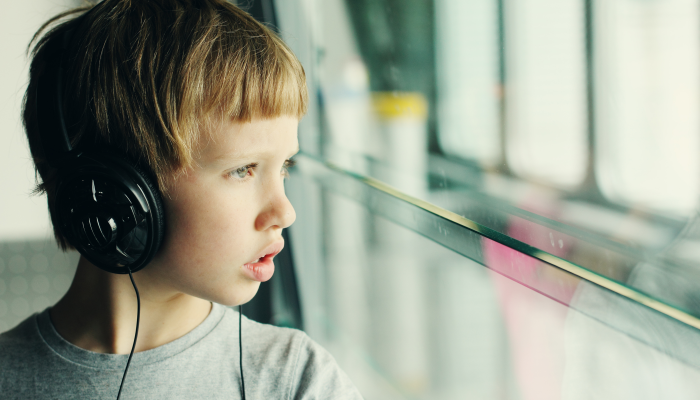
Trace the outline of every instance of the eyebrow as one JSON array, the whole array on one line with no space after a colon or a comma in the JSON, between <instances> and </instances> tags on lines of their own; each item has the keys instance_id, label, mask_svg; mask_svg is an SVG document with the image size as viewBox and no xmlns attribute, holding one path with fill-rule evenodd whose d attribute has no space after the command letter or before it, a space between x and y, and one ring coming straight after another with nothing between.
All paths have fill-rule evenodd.
<instances>
[{"instance_id":1,"label":"eyebrow","mask_svg":"<svg viewBox=\"0 0 700 400\"><path fill-rule=\"evenodd\" d=\"M267 154L263 152L249 153L243 153L237 152L239 153L227 154L222 154L218 156L214 157L213 162L228 162L245 158L258 158L262 157ZM286 158L290 158L296 155L300 152L300 148L297 146L295 150Z\"/></svg>"}]
</instances>

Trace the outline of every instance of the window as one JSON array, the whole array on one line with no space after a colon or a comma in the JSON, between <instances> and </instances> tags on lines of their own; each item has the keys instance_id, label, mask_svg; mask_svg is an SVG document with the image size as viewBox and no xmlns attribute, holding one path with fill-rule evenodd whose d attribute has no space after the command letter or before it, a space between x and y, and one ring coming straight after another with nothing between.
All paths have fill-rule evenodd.
<instances>
[{"instance_id":1,"label":"window","mask_svg":"<svg viewBox=\"0 0 700 400\"><path fill-rule=\"evenodd\" d=\"M670 173L684 166L697 171L693 126L684 124L685 143L667 132L661 145L637 134L626 113L654 114L658 121L693 120L693 112L661 107L638 108L650 95L648 80L632 71L635 34L621 44L611 38L613 8L623 2L578 1L336 0L277 1L281 32L305 65L315 102L300 129L302 152L287 189L299 217L290 230L306 331L331 351L368 399L432 399L436 398L543 399L573 398L587 392L599 399L655 397L694 398L699 367L693 348L700 326L700 307L695 300L700 280L696 272L698 231L689 200L658 201L664 196L690 198L692 171L675 180ZM664 54L687 54L690 72L697 52L694 2L626 1L630 8L690 7L679 13L687 22L667 26L682 40L665 42L652 57L658 65L678 66L680 57L663 61ZM656 149L663 158L672 148L680 152L669 168L652 163L637 171L628 159ZM681 94L679 82L696 79L658 70L663 104ZM665 194L641 195L628 189L648 178L651 170L662 178L650 178L647 191L662 189ZM694 88L684 95L684 107L693 108Z\"/></svg>"}]
</instances>

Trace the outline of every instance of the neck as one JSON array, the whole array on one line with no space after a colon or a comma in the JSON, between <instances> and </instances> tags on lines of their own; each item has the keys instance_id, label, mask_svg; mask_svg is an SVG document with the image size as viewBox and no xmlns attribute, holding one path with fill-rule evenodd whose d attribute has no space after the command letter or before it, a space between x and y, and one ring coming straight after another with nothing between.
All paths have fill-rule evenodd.
<instances>
[{"instance_id":1,"label":"neck","mask_svg":"<svg viewBox=\"0 0 700 400\"><path fill-rule=\"evenodd\" d=\"M81 256L73 282L65 296L50 310L50 317L58 333L69 342L81 348L99 353L128 354L131 350L136 326L137 308L136 295L128 274L122 275L104 272ZM132 275L141 295L141 317L136 352L152 349L180 338L200 324L208 315L211 309L211 303L193 296L160 287L156 279L148 274L148 267Z\"/></svg>"}]
</instances>

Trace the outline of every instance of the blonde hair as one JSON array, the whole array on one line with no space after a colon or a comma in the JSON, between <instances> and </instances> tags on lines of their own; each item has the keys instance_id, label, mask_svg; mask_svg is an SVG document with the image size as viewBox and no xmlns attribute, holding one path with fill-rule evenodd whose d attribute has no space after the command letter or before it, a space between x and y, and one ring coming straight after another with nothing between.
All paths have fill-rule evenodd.
<instances>
[{"instance_id":1,"label":"blonde hair","mask_svg":"<svg viewBox=\"0 0 700 400\"><path fill-rule=\"evenodd\" d=\"M73 145L104 144L120 149L129 157L151 169L162 192L167 193L169 178L176 172L192 166L197 144L213 120L224 117L240 122L284 116L302 117L306 113L308 98L303 67L289 49L274 32L237 7L223 0L106 0L91 7L83 7L56 16L41 27L32 41L30 79L23 106L23 120L36 170L40 178L36 191L47 193L53 221L52 203L56 172L47 162L39 142L36 103L36 88L40 76L61 62L64 68L64 112ZM65 248L67 244L53 224L58 242ZM69 30L71 39L67 46L63 44ZM60 61L53 55L57 50L61 52Z\"/></svg>"}]
</instances>

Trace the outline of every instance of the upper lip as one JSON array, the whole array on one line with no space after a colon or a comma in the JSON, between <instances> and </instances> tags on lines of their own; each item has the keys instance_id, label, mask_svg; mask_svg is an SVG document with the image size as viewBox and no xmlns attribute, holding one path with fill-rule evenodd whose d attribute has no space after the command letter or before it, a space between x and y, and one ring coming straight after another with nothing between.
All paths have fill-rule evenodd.
<instances>
[{"instance_id":1,"label":"upper lip","mask_svg":"<svg viewBox=\"0 0 700 400\"><path fill-rule=\"evenodd\" d=\"M272 255L273 257L279 253L284 247L284 239L279 240L274 242L266 247L254 258L246 264L256 263L259 259L268 255Z\"/></svg>"}]
</instances>

